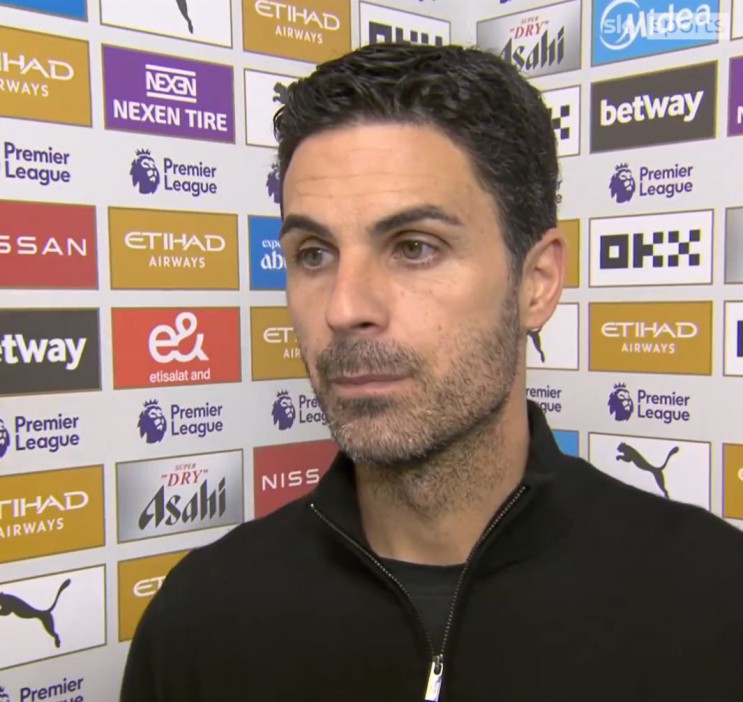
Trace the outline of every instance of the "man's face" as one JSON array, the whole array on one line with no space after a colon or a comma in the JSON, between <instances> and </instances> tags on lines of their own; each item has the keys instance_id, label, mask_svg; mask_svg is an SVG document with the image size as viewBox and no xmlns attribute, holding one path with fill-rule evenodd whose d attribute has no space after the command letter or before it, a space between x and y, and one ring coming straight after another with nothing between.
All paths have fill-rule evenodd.
<instances>
[{"instance_id":1,"label":"man's face","mask_svg":"<svg viewBox=\"0 0 743 702\"><path fill-rule=\"evenodd\" d=\"M282 244L287 261L287 300L305 365L335 440L353 460L367 464L390 464L428 457L483 422L503 406L518 371L523 350L517 290L509 274L509 259L492 198L480 187L466 153L433 128L396 125L362 125L329 131L306 139L295 152L286 176L283 193L284 225Z\"/></svg>"}]
</instances>

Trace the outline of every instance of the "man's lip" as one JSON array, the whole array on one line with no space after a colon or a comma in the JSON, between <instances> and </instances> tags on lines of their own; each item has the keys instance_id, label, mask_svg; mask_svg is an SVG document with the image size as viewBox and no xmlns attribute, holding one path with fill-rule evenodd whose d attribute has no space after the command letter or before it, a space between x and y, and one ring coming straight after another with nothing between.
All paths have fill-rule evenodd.
<instances>
[{"instance_id":1,"label":"man's lip","mask_svg":"<svg viewBox=\"0 0 743 702\"><path fill-rule=\"evenodd\" d=\"M399 381L404 379L404 376L394 375L372 374L368 374L364 375L344 376L337 376L331 379L331 383L342 385L361 385L371 383L379 383Z\"/></svg>"}]
</instances>

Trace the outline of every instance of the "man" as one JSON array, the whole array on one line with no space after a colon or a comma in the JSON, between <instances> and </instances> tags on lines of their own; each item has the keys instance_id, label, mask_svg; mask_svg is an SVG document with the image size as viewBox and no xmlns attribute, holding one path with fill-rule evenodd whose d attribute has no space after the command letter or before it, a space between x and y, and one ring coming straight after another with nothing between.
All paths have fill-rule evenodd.
<instances>
[{"instance_id":1,"label":"man","mask_svg":"<svg viewBox=\"0 0 743 702\"><path fill-rule=\"evenodd\" d=\"M563 238L556 226L557 157L550 117L538 92L493 54L453 47L376 45L323 65L292 86L276 121L282 189L282 245L287 260L287 301L309 378L342 452L312 494L262 519L242 525L217 542L190 554L174 569L146 612L132 644L123 685L122 702L183 702L325 700L348 702L450 702L740 700L738 652L743 642L743 536L703 510L670 502L619 483L581 460L561 455L540 410L525 400L525 348L527 335L547 323L560 298L566 258Z\"/></svg>"}]
</instances>

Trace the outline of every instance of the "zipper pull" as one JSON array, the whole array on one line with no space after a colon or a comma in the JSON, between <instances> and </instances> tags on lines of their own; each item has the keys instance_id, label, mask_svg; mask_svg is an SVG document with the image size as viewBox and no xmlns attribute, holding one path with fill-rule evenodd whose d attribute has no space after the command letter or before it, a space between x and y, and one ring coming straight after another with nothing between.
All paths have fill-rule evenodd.
<instances>
[{"instance_id":1,"label":"zipper pull","mask_svg":"<svg viewBox=\"0 0 743 702\"><path fill-rule=\"evenodd\" d=\"M438 702L439 698L443 675L443 655L439 654L434 656L432 660L424 701L426 702Z\"/></svg>"}]
</instances>

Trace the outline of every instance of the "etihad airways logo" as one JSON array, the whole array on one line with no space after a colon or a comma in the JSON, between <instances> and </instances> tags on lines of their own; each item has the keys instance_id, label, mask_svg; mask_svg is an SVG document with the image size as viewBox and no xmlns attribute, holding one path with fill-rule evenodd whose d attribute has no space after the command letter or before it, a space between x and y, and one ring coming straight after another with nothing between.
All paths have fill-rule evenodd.
<instances>
[{"instance_id":1,"label":"etihad airways logo","mask_svg":"<svg viewBox=\"0 0 743 702\"><path fill-rule=\"evenodd\" d=\"M717 62L711 62L679 68L671 69L594 83L591 87L591 152L600 152L714 138L716 129L717 77Z\"/></svg>"},{"instance_id":2,"label":"etihad airways logo","mask_svg":"<svg viewBox=\"0 0 743 702\"><path fill-rule=\"evenodd\" d=\"M167 308L113 308L112 313L112 324L114 355L114 385L115 389L234 382L241 381L239 308L194 308L186 310Z\"/></svg>"},{"instance_id":3,"label":"etihad airways logo","mask_svg":"<svg viewBox=\"0 0 743 702\"><path fill-rule=\"evenodd\" d=\"M350 3L346 0L298 0L294 2L282 2L270 0L242 0L243 14L243 47L245 51L272 55L314 63L319 63L346 53L351 50Z\"/></svg>"},{"instance_id":4,"label":"etihad airways logo","mask_svg":"<svg viewBox=\"0 0 743 702\"><path fill-rule=\"evenodd\" d=\"M252 380L270 380L306 378L306 369L302 361L300 351L287 308L283 307L254 307L250 309L251 325Z\"/></svg>"},{"instance_id":5,"label":"etihad airways logo","mask_svg":"<svg viewBox=\"0 0 743 702\"><path fill-rule=\"evenodd\" d=\"M88 43L84 41L0 26L0 116L74 125L91 126L91 106Z\"/></svg>"},{"instance_id":6,"label":"etihad airways logo","mask_svg":"<svg viewBox=\"0 0 743 702\"><path fill-rule=\"evenodd\" d=\"M590 343L589 368L595 371L615 371L701 375L710 375L712 371L712 302L659 302L655 303L590 303L589 308Z\"/></svg>"},{"instance_id":7,"label":"etihad airways logo","mask_svg":"<svg viewBox=\"0 0 743 702\"><path fill-rule=\"evenodd\" d=\"M239 286L237 215L224 214L120 208L109 208L109 230L112 289L168 289L237 290Z\"/></svg>"}]
</instances>

